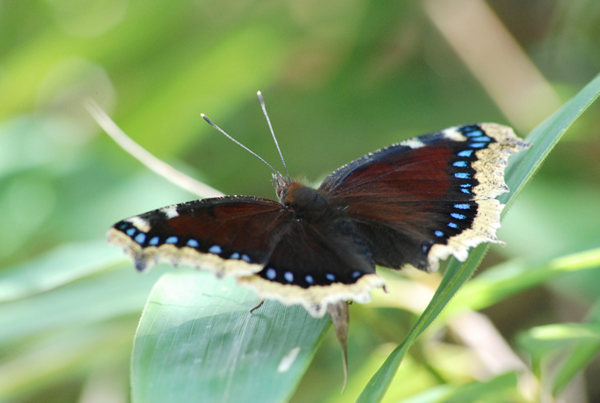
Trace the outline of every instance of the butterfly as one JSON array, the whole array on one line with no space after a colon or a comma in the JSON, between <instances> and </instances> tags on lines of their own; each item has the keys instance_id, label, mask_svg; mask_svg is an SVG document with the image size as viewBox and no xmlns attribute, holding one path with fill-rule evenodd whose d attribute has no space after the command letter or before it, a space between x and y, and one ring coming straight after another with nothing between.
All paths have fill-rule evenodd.
<instances>
[{"instance_id":1,"label":"butterfly","mask_svg":"<svg viewBox=\"0 0 600 403\"><path fill-rule=\"evenodd\" d=\"M348 301L369 302L371 288L384 288L384 281L376 272L376 265L398 270L410 266L429 271L437 270L440 261L452 256L464 262L470 248L484 242L500 243L496 235L503 206L495 197L509 190L503 179L509 156L528 147L509 127L492 123L462 125L408 139L370 153L339 168L325 178L317 189L290 179L260 92L259 99L286 172L282 174L203 115L204 119L223 134L258 158L272 169L277 200L248 196L228 196L204 199L167 206L119 221L108 230L108 241L122 248L132 257L136 268L142 271L161 261L176 265L183 264L211 271L219 277L235 276L239 284L252 288L263 299L274 299L288 305L301 303L312 316L320 317L328 313L334 324L343 352L344 374L347 379L347 359Z\"/></svg>"},{"instance_id":2,"label":"butterfly","mask_svg":"<svg viewBox=\"0 0 600 403\"><path fill-rule=\"evenodd\" d=\"M119 221L108 232L108 241L121 247L133 258L136 268L141 271L160 261L211 270L218 276L235 276L240 284L254 289L261 298L277 300L285 304L302 304L312 316L321 317L330 305L343 301L369 302L371 289L384 286L383 280L376 272L376 265L398 270L409 265L424 270L437 270L440 261L452 255L464 262L469 249L483 242L500 242L496 237L502 205L495 197L508 190L503 177L509 155L528 147L509 127L491 123L458 126L408 139L368 154L337 169L315 189L278 172L273 175L278 200L247 196L227 196L193 201L164 207Z\"/></svg>"}]
</instances>

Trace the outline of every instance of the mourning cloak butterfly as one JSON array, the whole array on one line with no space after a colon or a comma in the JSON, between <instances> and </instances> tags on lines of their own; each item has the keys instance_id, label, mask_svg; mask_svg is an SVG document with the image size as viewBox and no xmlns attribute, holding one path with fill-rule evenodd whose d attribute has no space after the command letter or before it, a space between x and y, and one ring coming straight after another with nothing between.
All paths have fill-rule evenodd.
<instances>
[{"instance_id":1,"label":"mourning cloak butterfly","mask_svg":"<svg viewBox=\"0 0 600 403\"><path fill-rule=\"evenodd\" d=\"M320 317L331 307L352 300L362 303L368 302L370 288L383 287L384 282L376 273L376 264L397 270L409 265L424 270L436 270L440 261L452 255L462 261L466 259L469 248L484 242L500 242L496 237L502 205L495 197L507 191L503 176L510 155L527 147L509 127L487 123L453 127L400 142L366 155L336 170L315 190L278 173L273 175L278 201L249 196L229 196L199 200L165 207L125 219L115 224L108 232L108 241L121 247L133 258L136 268L141 271L160 261L212 270L218 276L235 276L240 284L253 288L260 297L278 300L285 304L302 304L313 316Z\"/></svg>"}]
</instances>

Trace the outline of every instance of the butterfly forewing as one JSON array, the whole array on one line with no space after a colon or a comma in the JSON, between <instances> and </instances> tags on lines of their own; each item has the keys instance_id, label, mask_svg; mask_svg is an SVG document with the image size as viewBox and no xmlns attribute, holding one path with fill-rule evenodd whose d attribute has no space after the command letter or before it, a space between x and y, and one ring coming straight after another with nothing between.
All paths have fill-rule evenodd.
<instances>
[{"instance_id":1,"label":"butterfly forewing","mask_svg":"<svg viewBox=\"0 0 600 403\"><path fill-rule=\"evenodd\" d=\"M496 242L495 231L499 225L499 216L502 206L493 198L507 190L503 180L503 173L509 155L525 147L508 127L492 124L481 124L456 127L410 139L369 154L340 168L326 178L319 190L328 195L331 203L338 206L356 221L368 240L375 260L378 264L394 268L410 265L425 269L435 269L439 260L452 254L464 261L468 248L484 241Z\"/></svg>"},{"instance_id":2,"label":"butterfly forewing","mask_svg":"<svg viewBox=\"0 0 600 403\"><path fill-rule=\"evenodd\" d=\"M268 259L280 236L290 218L279 203L271 200L252 197L232 196L227 197L207 199L170 206L126 219L114 225L109 232L109 240L125 249L134 259L138 268L142 270L158 261L164 261L176 264L183 263L200 268L209 269L220 275L246 275L260 271Z\"/></svg>"}]
</instances>

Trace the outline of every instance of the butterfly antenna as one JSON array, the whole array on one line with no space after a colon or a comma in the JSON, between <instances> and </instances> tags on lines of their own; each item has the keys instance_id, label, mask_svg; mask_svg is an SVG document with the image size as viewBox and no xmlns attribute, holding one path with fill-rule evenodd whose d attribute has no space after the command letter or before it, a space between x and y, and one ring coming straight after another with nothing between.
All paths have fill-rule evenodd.
<instances>
[{"instance_id":1,"label":"butterfly antenna","mask_svg":"<svg viewBox=\"0 0 600 403\"><path fill-rule=\"evenodd\" d=\"M254 156L261 161L271 169L278 177L283 175L278 171L270 164L256 153L241 143L226 132L208 118L205 114L201 113L201 117L209 124L230 140Z\"/></svg>"},{"instance_id":2,"label":"butterfly antenna","mask_svg":"<svg viewBox=\"0 0 600 403\"><path fill-rule=\"evenodd\" d=\"M290 178L289 177L289 173L282 153L276 137L269 117L266 108L265 102L263 97L261 91L257 91L257 95L264 115L266 119L275 144L278 152L280 156L282 163L286 173L286 177Z\"/></svg>"}]
</instances>

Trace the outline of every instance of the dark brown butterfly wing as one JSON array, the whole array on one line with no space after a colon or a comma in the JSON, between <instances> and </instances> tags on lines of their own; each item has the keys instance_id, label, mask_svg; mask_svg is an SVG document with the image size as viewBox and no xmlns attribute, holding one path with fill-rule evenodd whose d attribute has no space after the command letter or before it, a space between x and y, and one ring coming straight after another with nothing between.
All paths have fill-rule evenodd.
<instances>
[{"instance_id":1,"label":"dark brown butterfly wing","mask_svg":"<svg viewBox=\"0 0 600 403\"><path fill-rule=\"evenodd\" d=\"M174 264L183 264L211 269L218 275L249 275L260 271L268 260L284 229L285 216L282 212L282 205L272 200L252 197L230 196L189 202L165 207L120 221L109 230L108 237L110 242L122 247L134 259L137 270L142 270L159 261L164 261Z\"/></svg>"},{"instance_id":2,"label":"dark brown butterfly wing","mask_svg":"<svg viewBox=\"0 0 600 403\"><path fill-rule=\"evenodd\" d=\"M238 282L253 288L264 298L276 299L286 304L302 304L313 316L320 316L324 314L328 304L351 300L363 303L370 301L369 290L374 287L383 287L383 280L375 274L375 265L364 239L358 236L358 232L353 223L346 219L337 217L325 217L316 222L294 219L288 223L286 232L274 249L264 269L254 276L240 278Z\"/></svg>"},{"instance_id":3,"label":"dark brown butterfly wing","mask_svg":"<svg viewBox=\"0 0 600 403\"><path fill-rule=\"evenodd\" d=\"M510 128L494 124L482 124L456 127L410 139L369 154L342 167L327 177L319 189L327 196L332 203L352 218L368 243L374 259L380 265L395 268L410 265L423 269L437 269L439 260L453 255L460 260L466 260L468 249L482 242L499 242L495 235L502 206L494 197L508 190L502 177L510 155L528 146L518 139Z\"/></svg>"},{"instance_id":4,"label":"dark brown butterfly wing","mask_svg":"<svg viewBox=\"0 0 600 403\"><path fill-rule=\"evenodd\" d=\"M184 264L212 271L219 276L236 276L240 283L254 288L260 297L276 299L286 304L303 304L313 316L323 316L328 304L346 300L368 301L370 288L383 285L383 281L375 274L375 266L364 241L359 237L353 223L342 218L323 219L316 223L300 219L292 210L277 202L261 198L233 196L189 202L166 207L120 221L109 230L109 241L123 248L133 259L138 270L143 270L161 260L173 264Z\"/></svg>"}]
</instances>

